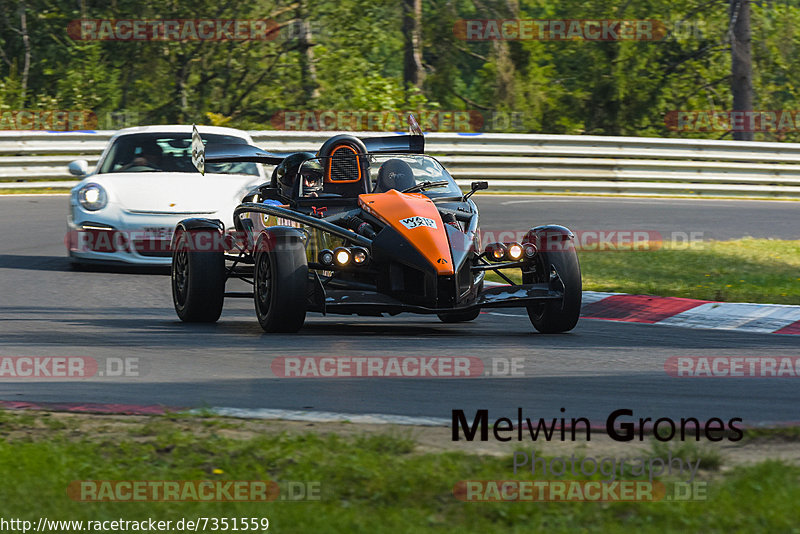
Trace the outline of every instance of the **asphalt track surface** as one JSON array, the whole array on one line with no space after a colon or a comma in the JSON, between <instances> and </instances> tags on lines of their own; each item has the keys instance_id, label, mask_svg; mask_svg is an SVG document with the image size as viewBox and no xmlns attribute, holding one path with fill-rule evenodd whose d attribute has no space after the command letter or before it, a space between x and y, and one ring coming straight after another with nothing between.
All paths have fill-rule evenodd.
<instances>
[{"instance_id":1,"label":"asphalt track surface","mask_svg":"<svg viewBox=\"0 0 800 534\"><path fill-rule=\"evenodd\" d=\"M490 417L515 416L519 406L531 417L559 417L563 415L601 421L614 409L631 408L639 417L743 418L745 424L800 421L798 379L670 378L663 365L670 356L800 356L798 336L698 330L582 319L572 333L565 335L536 335L522 309L484 314L472 323L447 325L432 317L404 315L393 318L325 317L310 314L300 335L266 335L260 330L249 300L229 300L217 325L189 325L179 322L172 308L168 275L121 268L84 272L70 270L62 242L65 228L66 197L0 197L0 356L90 356L105 366L110 358L138 358L139 376L97 377L82 380L6 378L0 380L0 401L115 403L185 407L224 407L325 411L352 414L388 414L449 419L452 409L489 409ZM556 222L578 229L644 228L663 232L705 231L721 239L747 235L796 239L800 233L800 203L740 201L486 196L478 199L485 229L526 228L533 223ZM276 356L472 356L482 359L487 370L499 359L523 358L523 376L458 379L335 378L283 379L274 377L269 365Z\"/></svg>"}]
</instances>

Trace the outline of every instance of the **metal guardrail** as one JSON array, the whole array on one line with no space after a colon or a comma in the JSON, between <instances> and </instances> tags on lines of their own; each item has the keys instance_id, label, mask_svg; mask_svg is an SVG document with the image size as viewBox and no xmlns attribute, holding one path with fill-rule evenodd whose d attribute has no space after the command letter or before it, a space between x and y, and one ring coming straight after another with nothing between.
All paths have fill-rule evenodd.
<instances>
[{"instance_id":1,"label":"metal guardrail","mask_svg":"<svg viewBox=\"0 0 800 534\"><path fill-rule=\"evenodd\" d=\"M493 190L544 192L700 195L792 198L800 198L800 144L622 137L576 136L525 134L473 134L431 133L426 135L426 150L440 159L462 186L475 179L488 179ZM65 169L68 162L82 157L94 165L114 131L91 132L0 132L0 183L0 187L44 187L43 181L63 180L64 187L75 182ZM276 151L316 150L333 132L251 131L254 142L265 149ZM354 132L363 136L386 135L374 132Z\"/></svg>"}]
</instances>

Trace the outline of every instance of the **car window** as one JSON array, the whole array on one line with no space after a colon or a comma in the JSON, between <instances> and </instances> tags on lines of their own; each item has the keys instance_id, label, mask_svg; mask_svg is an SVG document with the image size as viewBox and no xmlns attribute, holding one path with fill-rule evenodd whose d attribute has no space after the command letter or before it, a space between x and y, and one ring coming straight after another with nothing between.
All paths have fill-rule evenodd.
<instances>
[{"instance_id":1,"label":"car window","mask_svg":"<svg viewBox=\"0 0 800 534\"><path fill-rule=\"evenodd\" d=\"M370 156L370 162L369 171L371 180L372 190L376 192L384 192L388 189L404 190L415 185L427 182L447 182L446 184L427 188L423 193L431 197L452 196L460 196L462 193L452 177L444 167L435 159L427 155L407 154L382 154Z\"/></svg>"},{"instance_id":2,"label":"car window","mask_svg":"<svg viewBox=\"0 0 800 534\"><path fill-rule=\"evenodd\" d=\"M191 161L191 133L155 133L130 134L117 137L97 173L160 172L175 172L198 173ZM259 176L257 163L247 162L232 162L230 163L206 163L204 172L212 174L242 174ZM224 144L247 144L246 140L236 136L216 134L203 134L203 143Z\"/></svg>"}]
</instances>

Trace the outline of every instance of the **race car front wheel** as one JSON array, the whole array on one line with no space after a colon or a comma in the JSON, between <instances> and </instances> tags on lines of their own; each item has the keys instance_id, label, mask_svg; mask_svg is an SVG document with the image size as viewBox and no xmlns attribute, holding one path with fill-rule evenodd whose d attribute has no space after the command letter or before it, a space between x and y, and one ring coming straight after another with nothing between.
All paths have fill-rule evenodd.
<instances>
[{"instance_id":1,"label":"race car front wheel","mask_svg":"<svg viewBox=\"0 0 800 534\"><path fill-rule=\"evenodd\" d=\"M299 331L304 322L306 313L306 294L308 275L308 269L305 248L297 239L283 238L263 233L259 238L256 244L254 279L255 286L254 297L256 314L262 329L267 332L286 332L291 333Z\"/></svg>"},{"instance_id":2,"label":"race car front wheel","mask_svg":"<svg viewBox=\"0 0 800 534\"><path fill-rule=\"evenodd\" d=\"M174 307L180 319L186 322L198 322L213 323L219 319L223 307L225 284L225 268L224 251L193 250L191 235L185 230L179 229L175 241L171 270L171 281Z\"/></svg>"},{"instance_id":3,"label":"race car front wheel","mask_svg":"<svg viewBox=\"0 0 800 534\"><path fill-rule=\"evenodd\" d=\"M540 252L540 262L537 267L537 273L523 273L523 283L550 282L558 278L563 285L564 293L563 299L528 306L527 311L531 322L538 332L545 333L560 333L573 329L577 323L580 313L582 297L582 286L580 266L574 245L561 250Z\"/></svg>"}]
</instances>

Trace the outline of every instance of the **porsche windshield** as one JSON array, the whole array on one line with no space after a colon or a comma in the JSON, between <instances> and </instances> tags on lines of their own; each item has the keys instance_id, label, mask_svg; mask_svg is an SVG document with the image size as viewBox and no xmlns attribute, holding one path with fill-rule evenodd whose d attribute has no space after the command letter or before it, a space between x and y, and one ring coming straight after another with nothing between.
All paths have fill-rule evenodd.
<instances>
[{"instance_id":1,"label":"porsche windshield","mask_svg":"<svg viewBox=\"0 0 800 534\"><path fill-rule=\"evenodd\" d=\"M362 173L369 178L368 190L377 193L385 192L390 190L405 191L413 188L431 197L459 197L463 194L452 177L440 163L431 157L425 155L395 154L371 154L365 157L359 157L350 162L343 159L319 158L308 160L300 166L299 174L305 178L299 188L301 196L327 191L325 185L357 181L361 178Z\"/></svg>"},{"instance_id":2,"label":"porsche windshield","mask_svg":"<svg viewBox=\"0 0 800 534\"><path fill-rule=\"evenodd\" d=\"M155 172L175 172L198 173L191 161L191 133L144 133L123 135L116 139L99 169L98 173ZM206 163L204 172L212 174L241 174L258 176L257 164L246 162L236 162L232 163ZM215 134L202 134L204 143L247 144L246 140L235 136Z\"/></svg>"}]
</instances>

